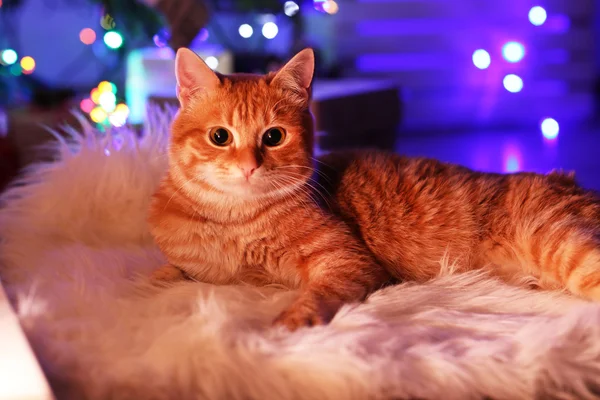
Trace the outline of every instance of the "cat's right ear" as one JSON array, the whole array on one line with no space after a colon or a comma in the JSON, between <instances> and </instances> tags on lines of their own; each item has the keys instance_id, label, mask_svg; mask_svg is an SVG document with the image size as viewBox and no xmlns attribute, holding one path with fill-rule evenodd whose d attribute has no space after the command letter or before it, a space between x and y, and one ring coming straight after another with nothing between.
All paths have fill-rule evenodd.
<instances>
[{"instance_id":1,"label":"cat's right ear","mask_svg":"<svg viewBox=\"0 0 600 400\"><path fill-rule=\"evenodd\" d=\"M186 48L180 48L177 52L175 60L175 72L177 83L177 95L182 107L186 106L194 95L200 91L205 90L214 90L220 83L220 79L216 74L200 57L190 50Z\"/></svg>"}]
</instances>

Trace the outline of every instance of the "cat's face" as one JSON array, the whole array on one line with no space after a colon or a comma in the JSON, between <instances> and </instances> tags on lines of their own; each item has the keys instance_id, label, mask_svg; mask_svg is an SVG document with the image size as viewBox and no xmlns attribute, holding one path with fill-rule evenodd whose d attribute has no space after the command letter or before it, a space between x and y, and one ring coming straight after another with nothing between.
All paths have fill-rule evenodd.
<instances>
[{"instance_id":1,"label":"cat's face","mask_svg":"<svg viewBox=\"0 0 600 400\"><path fill-rule=\"evenodd\" d=\"M313 121L309 110L310 90L314 65L314 57L311 50L302 51L277 73L264 76L244 75L218 76L189 50L183 49L178 52L176 63L178 83L178 96L181 103L181 110L173 125L170 155L171 171L192 184L196 183L214 192L248 198L260 198L268 196L283 196L305 183L312 173Z\"/></svg>"}]
</instances>

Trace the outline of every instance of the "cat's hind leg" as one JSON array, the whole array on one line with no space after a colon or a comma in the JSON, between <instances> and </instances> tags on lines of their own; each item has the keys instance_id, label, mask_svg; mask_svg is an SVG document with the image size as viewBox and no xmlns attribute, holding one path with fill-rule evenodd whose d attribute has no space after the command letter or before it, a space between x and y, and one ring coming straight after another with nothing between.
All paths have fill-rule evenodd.
<instances>
[{"instance_id":1,"label":"cat's hind leg","mask_svg":"<svg viewBox=\"0 0 600 400\"><path fill-rule=\"evenodd\" d=\"M573 294L591 300L600 301L600 239L600 226L597 235L589 224L575 223L574 225L557 222L548 224L540 228L526 239L516 240L522 244L511 247L517 255L522 268L534 276L538 276L541 288L550 289L564 288Z\"/></svg>"},{"instance_id":2,"label":"cat's hind leg","mask_svg":"<svg viewBox=\"0 0 600 400\"><path fill-rule=\"evenodd\" d=\"M552 173L544 176L527 174L507 176L504 183L506 187L499 202L499 207L490 216L488 247L484 248L488 261L493 264L505 268L506 272L517 277L532 277L537 279L541 289L562 289L584 298L600 301L600 198L595 194L576 186L573 177Z\"/></svg>"},{"instance_id":3,"label":"cat's hind leg","mask_svg":"<svg viewBox=\"0 0 600 400\"><path fill-rule=\"evenodd\" d=\"M596 301L600 301L600 246L596 246L592 247L585 244L580 244L577 249L573 251L571 255L562 266L562 273L565 278L565 285L570 292L585 298Z\"/></svg>"}]
</instances>

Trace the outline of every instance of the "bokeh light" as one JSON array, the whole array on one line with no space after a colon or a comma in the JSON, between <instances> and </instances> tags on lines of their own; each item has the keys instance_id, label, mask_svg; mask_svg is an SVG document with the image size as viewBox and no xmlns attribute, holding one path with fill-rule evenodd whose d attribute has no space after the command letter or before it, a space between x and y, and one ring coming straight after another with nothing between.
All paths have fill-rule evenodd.
<instances>
[{"instance_id":1,"label":"bokeh light","mask_svg":"<svg viewBox=\"0 0 600 400\"><path fill-rule=\"evenodd\" d=\"M111 112L115 110L116 106L116 96L111 92L113 91L105 91L100 93L99 99L99 103L102 108L107 112Z\"/></svg>"},{"instance_id":2,"label":"bokeh light","mask_svg":"<svg viewBox=\"0 0 600 400\"><path fill-rule=\"evenodd\" d=\"M100 92L113 92L113 86L111 82L105 81L103 81L99 83L97 87Z\"/></svg>"},{"instance_id":3,"label":"bokeh light","mask_svg":"<svg viewBox=\"0 0 600 400\"><path fill-rule=\"evenodd\" d=\"M129 109L127 105L123 103L119 103L121 104L118 104L114 112L115 113L123 114L128 116L129 114Z\"/></svg>"},{"instance_id":4,"label":"bokeh light","mask_svg":"<svg viewBox=\"0 0 600 400\"><path fill-rule=\"evenodd\" d=\"M121 115L117 114L111 114L108 118L110 124L116 127L121 127L125 125L126 121Z\"/></svg>"},{"instance_id":5,"label":"bokeh light","mask_svg":"<svg viewBox=\"0 0 600 400\"><path fill-rule=\"evenodd\" d=\"M90 113L90 117L93 121L97 123L101 123L106 120L107 116L106 112L100 107L95 107Z\"/></svg>"},{"instance_id":6,"label":"bokeh light","mask_svg":"<svg viewBox=\"0 0 600 400\"><path fill-rule=\"evenodd\" d=\"M0 58L1 59L3 64L10 65L14 64L17 61L18 57L17 53L13 50L11 49L7 49L2 51Z\"/></svg>"},{"instance_id":7,"label":"bokeh light","mask_svg":"<svg viewBox=\"0 0 600 400\"><path fill-rule=\"evenodd\" d=\"M299 7L297 3L293 1L286 1L284 4L284 14L289 17L291 17L297 14L299 10Z\"/></svg>"},{"instance_id":8,"label":"bokeh light","mask_svg":"<svg viewBox=\"0 0 600 400\"><path fill-rule=\"evenodd\" d=\"M114 111L109 115L108 119L110 124L116 127L121 127L125 124L129 115L129 109L126 104L121 103L117 105Z\"/></svg>"},{"instance_id":9,"label":"bokeh light","mask_svg":"<svg viewBox=\"0 0 600 400\"><path fill-rule=\"evenodd\" d=\"M491 58L489 54L486 50L481 49L477 49L473 54L472 59L475 66L480 69L486 69L490 66L491 62Z\"/></svg>"},{"instance_id":10,"label":"bokeh light","mask_svg":"<svg viewBox=\"0 0 600 400\"><path fill-rule=\"evenodd\" d=\"M328 0L323 3L323 9L326 13L331 15L335 14L339 11L339 7L337 3L333 0Z\"/></svg>"},{"instance_id":11,"label":"bokeh light","mask_svg":"<svg viewBox=\"0 0 600 400\"><path fill-rule=\"evenodd\" d=\"M525 48L521 43L517 42L508 42L503 46L502 51L503 56L506 61L513 63L519 62L524 58L525 54Z\"/></svg>"},{"instance_id":12,"label":"bokeh light","mask_svg":"<svg viewBox=\"0 0 600 400\"><path fill-rule=\"evenodd\" d=\"M520 92L523 88L523 80L518 76L514 74L509 74L504 77L503 81L503 85L506 90L512 93L516 93Z\"/></svg>"},{"instance_id":13,"label":"bokeh light","mask_svg":"<svg viewBox=\"0 0 600 400\"><path fill-rule=\"evenodd\" d=\"M123 44L123 38L121 34L115 31L110 31L105 33L104 38L104 42L108 47L112 49L116 49L120 48Z\"/></svg>"},{"instance_id":14,"label":"bokeh light","mask_svg":"<svg viewBox=\"0 0 600 400\"><path fill-rule=\"evenodd\" d=\"M80 107L83 112L88 113L89 113L94 109L95 105L93 101L91 99L87 98L85 99L83 99L80 103Z\"/></svg>"},{"instance_id":15,"label":"bokeh light","mask_svg":"<svg viewBox=\"0 0 600 400\"><path fill-rule=\"evenodd\" d=\"M239 27L238 31L241 37L246 38L250 38L253 34L253 27L248 24L243 24Z\"/></svg>"},{"instance_id":16,"label":"bokeh light","mask_svg":"<svg viewBox=\"0 0 600 400\"><path fill-rule=\"evenodd\" d=\"M94 43L96 39L96 34L94 30L90 28L85 28L80 31L79 37L82 43L87 44L85 45L90 45Z\"/></svg>"},{"instance_id":17,"label":"bokeh light","mask_svg":"<svg viewBox=\"0 0 600 400\"><path fill-rule=\"evenodd\" d=\"M532 24L536 26L540 26L544 24L546 22L547 18L547 13L546 11L543 7L539 6L535 6L530 9L528 16L529 20Z\"/></svg>"},{"instance_id":18,"label":"bokeh light","mask_svg":"<svg viewBox=\"0 0 600 400\"><path fill-rule=\"evenodd\" d=\"M551 140L556 139L559 133L560 129L558 122L552 118L546 118L541 122L540 126L542 134L546 139Z\"/></svg>"},{"instance_id":19,"label":"bokeh light","mask_svg":"<svg viewBox=\"0 0 600 400\"><path fill-rule=\"evenodd\" d=\"M521 171L523 168L523 162L522 151L520 147L519 143L505 142L502 147L502 160L503 172L508 173L513 173Z\"/></svg>"},{"instance_id":20,"label":"bokeh light","mask_svg":"<svg viewBox=\"0 0 600 400\"><path fill-rule=\"evenodd\" d=\"M9 69L10 73L14 76L20 76L22 73L22 69L20 65L15 63L16 64L11 65Z\"/></svg>"},{"instance_id":21,"label":"bokeh light","mask_svg":"<svg viewBox=\"0 0 600 400\"><path fill-rule=\"evenodd\" d=\"M115 28L116 24L114 20L110 14L106 14L101 17L100 24L102 28L106 30L110 30Z\"/></svg>"},{"instance_id":22,"label":"bokeh light","mask_svg":"<svg viewBox=\"0 0 600 400\"><path fill-rule=\"evenodd\" d=\"M335 14L339 11L339 7L337 3L333 0L314 0L313 4L315 9L321 12L324 12L330 14Z\"/></svg>"},{"instance_id":23,"label":"bokeh light","mask_svg":"<svg viewBox=\"0 0 600 400\"><path fill-rule=\"evenodd\" d=\"M99 101L101 93L99 89L97 88L95 88L91 91L90 96L90 97L95 104L99 104Z\"/></svg>"},{"instance_id":24,"label":"bokeh light","mask_svg":"<svg viewBox=\"0 0 600 400\"><path fill-rule=\"evenodd\" d=\"M268 39L272 39L276 37L278 33L279 30L277 25L273 22L267 22L263 25L262 29L262 33L264 37Z\"/></svg>"},{"instance_id":25,"label":"bokeh light","mask_svg":"<svg viewBox=\"0 0 600 400\"><path fill-rule=\"evenodd\" d=\"M35 69L36 64L34 59L29 56L28 56L21 58L20 65L23 70L23 73L27 74L31 74Z\"/></svg>"},{"instance_id":26,"label":"bokeh light","mask_svg":"<svg viewBox=\"0 0 600 400\"><path fill-rule=\"evenodd\" d=\"M506 158L504 167L504 171L508 173L512 173L520 171L521 167L520 166L520 161L517 155L511 154Z\"/></svg>"},{"instance_id":27,"label":"bokeh light","mask_svg":"<svg viewBox=\"0 0 600 400\"><path fill-rule=\"evenodd\" d=\"M213 56L210 56L205 59L206 64L212 69L214 70L218 68L219 62L217 58Z\"/></svg>"},{"instance_id":28,"label":"bokeh light","mask_svg":"<svg viewBox=\"0 0 600 400\"><path fill-rule=\"evenodd\" d=\"M153 36L153 41L157 47L158 47L162 48L167 46L171 36L168 30L164 28L157 33Z\"/></svg>"},{"instance_id":29,"label":"bokeh light","mask_svg":"<svg viewBox=\"0 0 600 400\"><path fill-rule=\"evenodd\" d=\"M126 122L130 112L127 105L123 103L117 104L117 87L113 82L107 81L101 81L90 93L90 98L80 101L80 107L84 112L88 112L92 120L100 125L99 128L102 129L109 124L116 127L122 127Z\"/></svg>"},{"instance_id":30,"label":"bokeh light","mask_svg":"<svg viewBox=\"0 0 600 400\"><path fill-rule=\"evenodd\" d=\"M197 36L197 39L201 41L207 41L210 35L209 32L206 28L202 28Z\"/></svg>"}]
</instances>

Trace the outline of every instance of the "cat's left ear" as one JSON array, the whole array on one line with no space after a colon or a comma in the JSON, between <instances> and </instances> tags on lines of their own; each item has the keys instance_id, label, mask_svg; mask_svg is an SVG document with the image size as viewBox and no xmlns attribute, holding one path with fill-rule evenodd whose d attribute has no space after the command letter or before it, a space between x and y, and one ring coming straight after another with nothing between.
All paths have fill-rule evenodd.
<instances>
[{"instance_id":1,"label":"cat's left ear","mask_svg":"<svg viewBox=\"0 0 600 400\"><path fill-rule=\"evenodd\" d=\"M175 72L177 83L177 96L182 106L185 107L196 93L203 90L213 90L220 84L220 80L216 73L196 54L187 48L180 48L177 52L175 60Z\"/></svg>"},{"instance_id":2,"label":"cat's left ear","mask_svg":"<svg viewBox=\"0 0 600 400\"><path fill-rule=\"evenodd\" d=\"M271 83L297 91L308 91L312 83L314 73L315 63L314 50L307 48L298 53L278 71L272 81Z\"/></svg>"}]
</instances>

